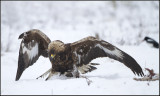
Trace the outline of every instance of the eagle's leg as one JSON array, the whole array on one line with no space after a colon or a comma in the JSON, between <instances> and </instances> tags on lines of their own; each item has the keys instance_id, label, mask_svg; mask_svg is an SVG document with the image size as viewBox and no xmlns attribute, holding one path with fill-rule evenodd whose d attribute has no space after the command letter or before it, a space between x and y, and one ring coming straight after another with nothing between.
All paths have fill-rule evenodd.
<instances>
[{"instance_id":1,"label":"eagle's leg","mask_svg":"<svg viewBox=\"0 0 160 96\"><path fill-rule=\"evenodd\" d=\"M85 78L87 82L87 83L89 86L92 81L90 80L85 76L81 76L76 66L74 64L74 69L72 73L74 77L78 78L82 77L80 78Z\"/></svg>"},{"instance_id":2,"label":"eagle's leg","mask_svg":"<svg viewBox=\"0 0 160 96\"><path fill-rule=\"evenodd\" d=\"M51 73L52 68L50 68L50 69L35 79L43 78L41 77L43 77L49 73L50 71Z\"/></svg>"},{"instance_id":3,"label":"eagle's leg","mask_svg":"<svg viewBox=\"0 0 160 96\"><path fill-rule=\"evenodd\" d=\"M73 77L79 78L79 72L76 66L74 64L74 68L72 73L73 75Z\"/></svg>"},{"instance_id":4,"label":"eagle's leg","mask_svg":"<svg viewBox=\"0 0 160 96\"><path fill-rule=\"evenodd\" d=\"M57 72L56 72L52 70L51 70L49 74L49 76L44 80L46 81L52 77L54 75L59 73Z\"/></svg>"},{"instance_id":5,"label":"eagle's leg","mask_svg":"<svg viewBox=\"0 0 160 96\"><path fill-rule=\"evenodd\" d=\"M46 81L52 77L53 75L53 73L51 71L49 75L45 80Z\"/></svg>"},{"instance_id":6,"label":"eagle's leg","mask_svg":"<svg viewBox=\"0 0 160 96\"><path fill-rule=\"evenodd\" d=\"M85 76L81 76L81 75L79 76L86 79L88 85L89 85L93 82Z\"/></svg>"}]
</instances>

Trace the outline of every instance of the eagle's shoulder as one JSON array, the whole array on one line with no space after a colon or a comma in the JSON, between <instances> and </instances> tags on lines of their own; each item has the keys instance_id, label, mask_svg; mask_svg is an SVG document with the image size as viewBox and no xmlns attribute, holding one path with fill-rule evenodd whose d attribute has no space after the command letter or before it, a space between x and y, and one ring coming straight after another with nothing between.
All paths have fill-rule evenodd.
<instances>
[{"instance_id":1,"label":"eagle's shoulder","mask_svg":"<svg viewBox=\"0 0 160 96\"><path fill-rule=\"evenodd\" d=\"M20 34L18 39L23 39L25 43L27 43L33 40L36 40L38 42L43 42L49 44L51 41L48 36L47 37L44 33L37 29L34 29L30 30L21 34L21 36Z\"/></svg>"},{"instance_id":2,"label":"eagle's shoulder","mask_svg":"<svg viewBox=\"0 0 160 96\"><path fill-rule=\"evenodd\" d=\"M49 37L39 30L37 31L33 31L34 36L40 38L44 38L39 40L44 40L45 42L49 44L51 41L49 38Z\"/></svg>"},{"instance_id":3,"label":"eagle's shoulder","mask_svg":"<svg viewBox=\"0 0 160 96\"><path fill-rule=\"evenodd\" d=\"M71 46L74 46L78 44L90 41L97 41L98 39L92 36L88 36L88 37L82 39L78 41L72 43Z\"/></svg>"}]
</instances>

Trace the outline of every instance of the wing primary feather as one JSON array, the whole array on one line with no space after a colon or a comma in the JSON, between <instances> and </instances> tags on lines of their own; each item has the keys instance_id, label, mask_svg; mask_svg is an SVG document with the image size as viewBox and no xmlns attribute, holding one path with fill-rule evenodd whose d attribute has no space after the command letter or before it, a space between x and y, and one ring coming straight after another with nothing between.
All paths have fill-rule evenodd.
<instances>
[{"instance_id":1,"label":"wing primary feather","mask_svg":"<svg viewBox=\"0 0 160 96\"><path fill-rule=\"evenodd\" d=\"M24 59L22 53L19 53L18 66L17 70L16 79L15 78L16 81L19 80L22 74L25 69L24 63L25 65Z\"/></svg>"},{"instance_id":2,"label":"wing primary feather","mask_svg":"<svg viewBox=\"0 0 160 96\"><path fill-rule=\"evenodd\" d=\"M71 46L74 51L73 52L77 57L78 61L77 66L81 67L82 66L88 64L94 59L100 57L108 57L112 59L116 60L122 63L132 70L133 73L138 75L139 76L143 76L144 74L141 67L140 66L136 61L136 60L126 53L115 46L103 40L100 40L95 38L91 36L86 38L85 38L76 42L72 43Z\"/></svg>"}]
</instances>

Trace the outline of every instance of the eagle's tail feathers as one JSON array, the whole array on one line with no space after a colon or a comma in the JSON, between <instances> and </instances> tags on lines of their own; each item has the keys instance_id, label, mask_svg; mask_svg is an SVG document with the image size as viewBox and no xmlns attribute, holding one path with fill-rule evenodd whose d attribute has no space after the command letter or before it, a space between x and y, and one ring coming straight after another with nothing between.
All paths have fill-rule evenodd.
<instances>
[{"instance_id":1,"label":"eagle's tail feathers","mask_svg":"<svg viewBox=\"0 0 160 96\"><path fill-rule=\"evenodd\" d=\"M96 67L92 66L92 64L90 65L84 65L78 68L79 71L83 74L90 72L97 69Z\"/></svg>"}]
</instances>

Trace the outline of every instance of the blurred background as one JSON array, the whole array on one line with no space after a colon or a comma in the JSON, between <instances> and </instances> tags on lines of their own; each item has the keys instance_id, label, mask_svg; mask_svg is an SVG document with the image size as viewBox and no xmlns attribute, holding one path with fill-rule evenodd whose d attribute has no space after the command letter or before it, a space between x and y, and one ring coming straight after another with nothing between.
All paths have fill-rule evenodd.
<instances>
[{"instance_id":1,"label":"blurred background","mask_svg":"<svg viewBox=\"0 0 160 96\"><path fill-rule=\"evenodd\" d=\"M147 68L153 69L155 73L159 73L159 49L153 48L149 46L146 42L142 42L145 36L151 37L159 42L159 1L1 1L1 86L2 86L0 94L24 95L29 94L51 95L55 94L62 95L66 94L71 95L79 94L80 95L92 95L100 94L117 95L115 94L130 95L139 94L146 95L150 94L159 95L159 81L149 82L137 82L133 80L133 74L127 67L120 63L108 58L100 58L91 61L94 63L100 63L101 65L96 67L99 70L86 74L93 81L92 85L88 87L85 80L73 78L69 79L56 78L52 81L46 82L43 79L39 80L34 79L40 75L51 67L51 64L49 60L41 56L39 58L34 65L26 69L18 83L15 79L17 68L19 51L21 40L18 40L19 35L22 33L32 29L38 29L45 33L51 40L60 40L66 43L71 43L86 37L89 36L95 36L108 42L111 43L119 48L123 51L130 55L139 63L143 70ZM143 72L146 74L146 71ZM118 90L114 90L118 88Z\"/></svg>"},{"instance_id":2,"label":"blurred background","mask_svg":"<svg viewBox=\"0 0 160 96\"><path fill-rule=\"evenodd\" d=\"M52 41L58 39L66 43L70 43L83 38L87 36L95 36L99 38L103 39L115 45L125 45L138 46L141 44L141 40L146 36L150 36L159 41L159 1L1 1L1 56L5 52L18 51L21 40L18 40L18 36L23 32L27 31L31 29L39 29L47 35Z\"/></svg>"}]
</instances>

